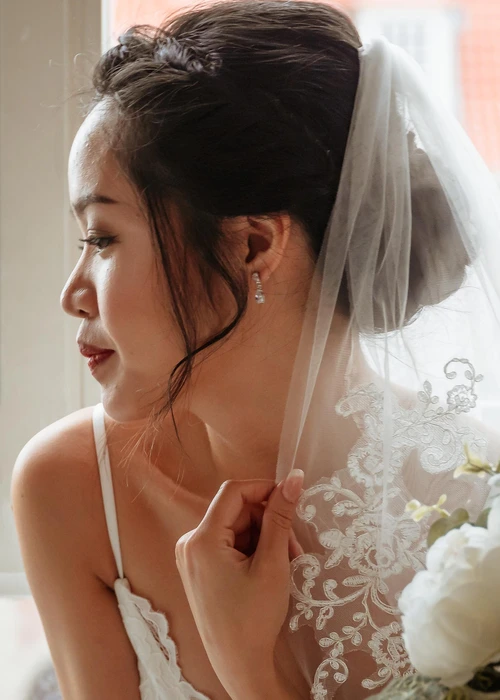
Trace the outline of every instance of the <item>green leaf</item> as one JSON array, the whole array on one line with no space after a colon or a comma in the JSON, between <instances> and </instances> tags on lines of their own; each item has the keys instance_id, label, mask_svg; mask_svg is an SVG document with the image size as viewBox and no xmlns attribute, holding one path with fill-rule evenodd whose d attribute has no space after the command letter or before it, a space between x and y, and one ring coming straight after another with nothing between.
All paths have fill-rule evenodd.
<instances>
[{"instance_id":1,"label":"green leaf","mask_svg":"<svg viewBox=\"0 0 500 700\"><path fill-rule=\"evenodd\" d=\"M473 524L476 525L474 526L486 528L487 524L488 516L491 510L491 508L486 508L488 509L483 510L478 517L477 521Z\"/></svg>"},{"instance_id":2,"label":"green leaf","mask_svg":"<svg viewBox=\"0 0 500 700\"><path fill-rule=\"evenodd\" d=\"M469 514L467 510L463 508L458 508L453 511L449 517L449 519L453 522L461 525L469 521Z\"/></svg>"},{"instance_id":3,"label":"green leaf","mask_svg":"<svg viewBox=\"0 0 500 700\"><path fill-rule=\"evenodd\" d=\"M450 516L441 518L434 522L429 531L427 539L427 544L429 548L441 537L451 530L460 528L465 523L469 522L469 513L464 508L458 508L451 513Z\"/></svg>"},{"instance_id":4,"label":"green leaf","mask_svg":"<svg viewBox=\"0 0 500 700\"><path fill-rule=\"evenodd\" d=\"M446 534L449 530L448 522L449 518L443 517L434 522L430 528L427 538L427 545L429 549L440 537Z\"/></svg>"}]
</instances>

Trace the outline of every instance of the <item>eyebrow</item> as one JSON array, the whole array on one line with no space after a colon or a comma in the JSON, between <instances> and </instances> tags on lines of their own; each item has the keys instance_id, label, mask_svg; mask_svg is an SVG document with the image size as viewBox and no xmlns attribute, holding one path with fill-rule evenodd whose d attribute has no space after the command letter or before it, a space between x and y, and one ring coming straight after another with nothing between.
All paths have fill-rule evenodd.
<instances>
[{"instance_id":1,"label":"eyebrow","mask_svg":"<svg viewBox=\"0 0 500 700\"><path fill-rule=\"evenodd\" d=\"M71 216L81 216L87 207L92 204L119 204L119 202L107 196L96 193L91 193L81 197L71 204L70 210Z\"/></svg>"}]
</instances>

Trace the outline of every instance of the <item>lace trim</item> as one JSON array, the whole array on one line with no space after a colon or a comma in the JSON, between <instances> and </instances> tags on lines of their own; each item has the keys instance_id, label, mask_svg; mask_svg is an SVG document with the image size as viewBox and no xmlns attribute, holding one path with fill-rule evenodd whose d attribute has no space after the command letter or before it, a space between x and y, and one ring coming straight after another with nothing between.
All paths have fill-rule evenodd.
<instances>
[{"instance_id":1,"label":"lace trim","mask_svg":"<svg viewBox=\"0 0 500 700\"><path fill-rule=\"evenodd\" d=\"M132 592L128 578L118 578L115 582L114 586L125 627L138 657L141 680L140 690L142 700L163 700L167 697L171 700L211 700L207 696L197 690L183 677L178 661L178 651L174 641L169 634L169 624L166 616L163 612L154 610L149 600Z\"/></svg>"}]
</instances>

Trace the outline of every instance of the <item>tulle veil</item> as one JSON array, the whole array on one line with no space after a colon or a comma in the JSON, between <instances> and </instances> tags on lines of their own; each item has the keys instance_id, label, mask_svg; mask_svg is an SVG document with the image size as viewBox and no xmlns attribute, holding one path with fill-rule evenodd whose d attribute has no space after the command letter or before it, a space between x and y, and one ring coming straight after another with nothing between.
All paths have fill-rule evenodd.
<instances>
[{"instance_id":1,"label":"tulle veil","mask_svg":"<svg viewBox=\"0 0 500 700\"><path fill-rule=\"evenodd\" d=\"M415 523L404 508L412 498L430 505L446 492L448 511L462 505L476 516L488 501L488 486L478 479L453 477L454 469L465 461L465 447L494 463L500 459L499 426L500 374L498 358L500 343L500 199L497 183L459 123L430 89L421 67L402 49L378 36L359 48L360 76L339 188L313 278L285 412L276 477L279 481L295 466L305 471L304 492L296 509L294 528L306 553L292 561L290 611L282 631L283 641L293 654L314 698L367 698L395 677L413 672L403 645L397 599L402 589L424 563L428 522ZM339 290L346 283L350 302L348 312L338 312Z\"/></svg>"}]
</instances>

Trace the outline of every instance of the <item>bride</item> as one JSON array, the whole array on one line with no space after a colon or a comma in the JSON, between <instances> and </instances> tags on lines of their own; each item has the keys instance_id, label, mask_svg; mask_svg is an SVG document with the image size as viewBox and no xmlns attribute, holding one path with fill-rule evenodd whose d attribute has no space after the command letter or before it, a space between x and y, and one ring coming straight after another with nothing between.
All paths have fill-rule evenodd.
<instances>
[{"instance_id":1,"label":"bride","mask_svg":"<svg viewBox=\"0 0 500 700\"><path fill-rule=\"evenodd\" d=\"M200 5L169 18L161 28L131 27L95 66L91 100L71 150L68 173L72 207L82 233L82 252L60 297L64 312L81 319L77 342L101 388L102 403L66 416L33 437L17 458L12 485L12 503L27 577L42 620L64 700L328 698L359 700L377 693L391 678L412 672L401 636L397 597L424 561L426 532L405 513L405 503L415 498L430 505L446 490L449 505L479 512L489 494L478 481L452 480L467 447L493 462L500 454L492 415L499 399L499 199L494 180L460 126L428 89L422 72L408 55L381 37L363 45L350 17L326 3L290 0L236 0ZM288 494L282 482L291 471Z\"/></svg>"}]
</instances>

